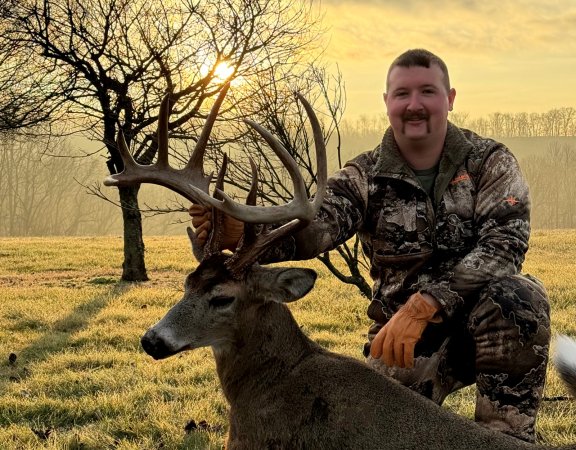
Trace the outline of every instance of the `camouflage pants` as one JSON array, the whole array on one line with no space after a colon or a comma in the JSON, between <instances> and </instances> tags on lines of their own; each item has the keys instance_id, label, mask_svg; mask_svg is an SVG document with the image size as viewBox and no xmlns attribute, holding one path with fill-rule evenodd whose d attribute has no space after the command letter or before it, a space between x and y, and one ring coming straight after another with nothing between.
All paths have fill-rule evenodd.
<instances>
[{"instance_id":1,"label":"camouflage pants","mask_svg":"<svg viewBox=\"0 0 576 450\"><path fill-rule=\"evenodd\" d=\"M535 442L535 421L545 382L550 336L549 306L546 293L540 282L529 276L515 275L497 281L486 288L480 293L478 301L459 324L429 324L415 350L415 369L404 369L386 366L380 361L368 357L368 364L439 404L451 393L463 387L476 383L476 401L475 420L483 426L509 434L529 442Z\"/></svg>"}]
</instances>

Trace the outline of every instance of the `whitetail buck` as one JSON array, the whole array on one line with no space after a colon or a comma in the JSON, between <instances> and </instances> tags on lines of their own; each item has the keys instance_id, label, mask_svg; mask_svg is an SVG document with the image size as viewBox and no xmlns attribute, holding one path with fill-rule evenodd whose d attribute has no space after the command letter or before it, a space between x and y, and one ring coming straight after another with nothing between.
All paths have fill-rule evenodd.
<instances>
[{"instance_id":1,"label":"whitetail buck","mask_svg":"<svg viewBox=\"0 0 576 450\"><path fill-rule=\"evenodd\" d=\"M321 205L326 183L326 153L319 124L310 105L299 96L308 114L314 134L317 155L318 183L316 198L310 203L296 164L274 137L257 124L247 121L269 144L286 166L294 182L295 199L287 205L267 208L255 206L256 184L254 180L246 205L237 205L221 192L225 165L219 172L214 200L207 193L211 178L203 173L202 160L208 137L225 93L225 88L210 113L189 163L180 171L168 166L168 96L163 102L158 126L159 146L158 162L152 166L139 166L133 161L121 135L118 143L126 166L123 173L109 177L105 183L116 186L143 182L163 185L192 201L213 205L213 230L203 250L199 247L190 229L194 252L200 263L197 269L186 277L184 297L157 323L141 339L144 350L155 359L167 358L180 352L206 346L212 347L223 392L230 404L229 429L227 448L252 450L265 449L435 449L502 449L545 448L528 444L507 435L487 430L469 420L454 414L371 369L361 361L329 352L305 336L284 304L299 299L312 289L316 278L315 272L308 269L263 267L257 264L258 256L278 240L310 222ZM223 211L247 223L242 242L233 254L219 252L220 226ZM270 232L256 234L253 224L274 223L287 223ZM558 361L568 379L576 377L576 367L565 358Z\"/></svg>"}]
</instances>

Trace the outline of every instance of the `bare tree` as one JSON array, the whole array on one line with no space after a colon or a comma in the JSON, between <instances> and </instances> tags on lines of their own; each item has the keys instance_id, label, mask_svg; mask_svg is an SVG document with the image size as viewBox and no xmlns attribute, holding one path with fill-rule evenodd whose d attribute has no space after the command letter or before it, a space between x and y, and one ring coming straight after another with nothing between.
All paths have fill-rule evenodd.
<instances>
[{"instance_id":1,"label":"bare tree","mask_svg":"<svg viewBox=\"0 0 576 450\"><path fill-rule=\"evenodd\" d=\"M570 136L576 134L576 108L572 107L564 107L559 109L560 132L559 132L561 136Z\"/></svg>"},{"instance_id":2,"label":"bare tree","mask_svg":"<svg viewBox=\"0 0 576 450\"><path fill-rule=\"evenodd\" d=\"M468 124L469 116L469 112L454 111L449 113L449 120L456 125L460 127L466 128Z\"/></svg>"},{"instance_id":3,"label":"bare tree","mask_svg":"<svg viewBox=\"0 0 576 450\"><path fill-rule=\"evenodd\" d=\"M1 8L0 69L0 123L5 127L16 127L49 120L52 129L65 123L68 129L101 141L108 156L107 165L110 174L124 169L115 142L117 131L122 130L138 161L145 165L154 160L157 148L156 138L151 126L156 122L161 98L168 91L179 107L169 124L169 133L197 127L196 120L204 118L207 103L218 93L226 79L242 79L244 86L223 109L224 115L250 96L249 89L255 78L261 82L270 67L293 67L315 40L317 22L311 3L294 0L213 0L209 2L191 0L158 2L143 0L9 0L9 5ZM141 218L138 205L139 186L119 188L124 224L124 258L122 278L126 280L147 280Z\"/></svg>"}]
</instances>

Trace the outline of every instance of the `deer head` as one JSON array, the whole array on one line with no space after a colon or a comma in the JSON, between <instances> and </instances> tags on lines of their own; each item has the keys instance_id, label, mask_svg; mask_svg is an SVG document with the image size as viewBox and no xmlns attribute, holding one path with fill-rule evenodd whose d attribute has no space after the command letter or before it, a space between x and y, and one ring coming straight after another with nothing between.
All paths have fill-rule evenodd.
<instances>
[{"instance_id":1,"label":"deer head","mask_svg":"<svg viewBox=\"0 0 576 450\"><path fill-rule=\"evenodd\" d=\"M245 205L236 203L223 192L223 182L227 163L225 158L218 173L213 197L208 194L212 175L205 175L202 162L210 133L227 90L229 85L225 85L210 112L190 159L183 169L170 168L168 160L169 97L165 97L161 105L158 124L158 156L155 164L148 166L138 165L132 157L120 132L117 143L126 169L121 173L109 176L103 184L110 186L117 186L147 183L162 185L180 194L192 202L211 206L213 228L204 248L200 248L191 229L187 228L194 252L201 265L186 278L184 297L166 315L143 336L142 345L146 352L158 360L185 350L206 346L220 347L232 339L235 332L234 318L246 312L251 306L270 301L289 302L301 298L313 287L316 277L315 271L307 269L268 268L257 265L258 257L277 241L297 231L311 222L319 210L325 193L327 174L326 150L318 120L310 104L299 94L294 94L304 107L309 118L314 136L317 159L317 191L313 200L308 199L303 178L295 161L274 136L257 123L249 120L244 121L262 136L287 169L294 185L294 199L285 205L264 207L255 205L257 189L256 166L251 159L252 183ZM244 236L233 254L220 252L221 226L224 213L245 222ZM259 224L282 224L270 231L264 230L257 234L255 226Z\"/></svg>"},{"instance_id":2,"label":"deer head","mask_svg":"<svg viewBox=\"0 0 576 450\"><path fill-rule=\"evenodd\" d=\"M244 329L248 323L250 327L259 327L264 325L258 317L256 311L259 307L268 302L286 303L297 300L312 290L317 275L312 269L286 268L267 268L255 264L246 268L243 279L238 279L226 266L227 254L213 254L203 260L194 272L190 273L185 280L185 291L181 300L169 310L161 320L148 330L141 340L144 350L155 359L163 359L183 351L211 345L215 351L226 350L233 346L242 334L254 334L249 330Z\"/></svg>"}]
</instances>

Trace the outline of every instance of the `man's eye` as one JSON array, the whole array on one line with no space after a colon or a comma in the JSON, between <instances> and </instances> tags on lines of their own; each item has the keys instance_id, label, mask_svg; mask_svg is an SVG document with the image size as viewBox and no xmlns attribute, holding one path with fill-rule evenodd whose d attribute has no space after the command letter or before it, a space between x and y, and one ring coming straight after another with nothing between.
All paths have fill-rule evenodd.
<instances>
[{"instance_id":1,"label":"man's eye","mask_svg":"<svg viewBox=\"0 0 576 450\"><path fill-rule=\"evenodd\" d=\"M221 308L230 305L235 299L234 297L228 296L218 296L211 298L209 301L209 306L212 307L217 308Z\"/></svg>"}]
</instances>

